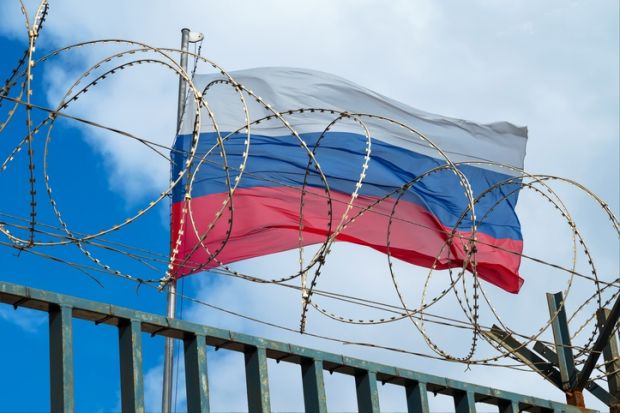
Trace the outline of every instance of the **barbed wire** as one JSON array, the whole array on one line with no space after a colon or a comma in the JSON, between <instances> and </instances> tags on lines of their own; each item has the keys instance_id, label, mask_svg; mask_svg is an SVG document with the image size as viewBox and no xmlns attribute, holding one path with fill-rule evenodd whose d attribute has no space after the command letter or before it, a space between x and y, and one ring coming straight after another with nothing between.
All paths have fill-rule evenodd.
<instances>
[{"instance_id":1,"label":"barbed wire","mask_svg":"<svg viewBox=\"0 0 620 413\"><path fill-rule=\"evenodd\" d=\"M479 275L477 254L480 246L517 257L569 274L563 297L568 298L576 278L586 281L592 290L567 318L575 328L571 340L576 341L584 331L593 330L580 344L572 344L579 365L591 350L597 332L596 311L611 304L620 294L619 274L599 274L593 255L567 206L552 185L563 184L586 196L602 210L616 236L620 235L620 223L606 202L580 183L559 176L531 174L521 169L485 160L453 162L449 154L414 126L377 114L351 112L322 107L276 108L217 64L201 55L201 43L193 53L169 48L159 48L131 40L106 39L83 42L58 49L36 58L36 44L49 11L48 1L42 0L32 19L20 0L28 36L28 47L18 59L0 92L0 109L7 105L6 113L0 111L0 138L10 149L0 165L0 175L24 162L27 166L28 191L27 216L0 211L0 245L71 266L101 284L92 273L106 274L160 290L169 282L183 274L203 271L256 283L270 284L296 291L301 297L299 328L288 327L236 312L178 292L177 296L189 302L291 332L296 332L323 339L462 363L499 366L521 369L524 364L506 364L506 359L515 359L515 352L534 342L553 345L542 337L565 304L531 334L512 330L493 303ZM137 212L115 224L88 233L71 228L62 214L61 202L52 187L50 150L57 120L68 120L138 142L173 166L180 153L183 163L164 189ZM180 149L69 113L76 101L131 68L148 66L162 69L182 79L188 85L185 123L191 119L189 147ZM219 258L232 238L236 220L235 201L246 178L270 183L299 192L297 228L297 270L267 278L238 271ZM399 304L392 304L318 288L335 243L359 220L366 215L385 218L387 270ZM558 213L570 229L571 259L566 266L485 241L479 231L493 213L521 191L529 191ZM371 201L359 201L374 159L373 135L368 122L396 127L431 152L438 164ZM431 261L423 283L419 305L409 303L406 291L399 282L393 244L395 228L408 223L440 237L443 243ZM441 173L449 175L458 184L465 207L451 229L439 228L409 219L398 212L404 198ZM309 310L340 323L369 326L409 320L427 345L430 353L322 336L308 331ZM262 122L285 128L306 163L301 186L248 168L255 151L253 129ZM80 73L54 107L34 103L35 70L71 51L114 45L122 50L105 56ZM182 193L176 231L171 231L171 253L167 255L106 239L111 234L123 230L172 197L173 191ZM336 197L321 156L335 129L343 125L357 129L364 143L356 173L348 179L353 189L343 197ZM193 210L192 199L201 168L220 168L225 191L209 222ZM223 129L209 101L215 92L226 87L237 95L240 115L236 131ZM468 331L472 335L465 355L454 355L432 337L426 323ZM463 169L467 167L481 167L506 172L508 178L475 192ZM491 328L480 320L483 315L508 333L524 340L521 347L509 351L499 347L481 334ZM309 202L324 204L325 224L320 230L322 242L308 241L305 225ZM382 312L380 317L367 318L341 314L316 298ZM295 125L309 114L325 121L313 142L306 141ZM118 254L140 264L154 276L133 275L115 260L107 261L99 257L102 252ZM465 319L446 317L430 311L448 296L454 297ZM200 88L193 80L200 64L216 72L221 77ZM65 259L48 251L75 246L90 264ZM38 219L41 207L41 182L57 226ZM17 128L14 124L21 110L25 121L25 131L15 144L10 144ZM439 292L432 293L433 278L440 269L448 282ZM176 61L182 52L195 60L189 74ZM491 356L478 355L481 339L498 351ZM197 242L181 255L183 240L188 238L187 230ZM216 228L224 233L215 244L208 238ZM587 270L578 269L578 257L585 257ZM596 381L609 375L600 364ZM44 146L38 158L34 152L39 141ZM308 244L315 244L313 253L307 254ZM207 139L203 129L209 130L212 138ZM200 252L206 259L194 259ZM289 284L298 279L299 285Z\"/></svg>"}]
</instances>

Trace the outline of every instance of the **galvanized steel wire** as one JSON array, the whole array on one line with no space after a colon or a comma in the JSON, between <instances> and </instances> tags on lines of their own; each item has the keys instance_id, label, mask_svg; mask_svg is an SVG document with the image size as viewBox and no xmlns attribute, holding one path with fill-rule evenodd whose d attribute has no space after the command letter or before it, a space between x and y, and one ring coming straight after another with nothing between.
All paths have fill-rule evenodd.
<instances>
[{"instance_id":1,"label":"galvanized steel wire","mask_svg":"<svg viewBox=\"0 0 620 413\"><path fill-rule=\"evenodd\" d=\"M590 283L591 293L568 318L573 327L573 341L585 331L591 331L574 349L578 365L587 356L597 333L595 311L613 302L620 293L619 274L599 274L592 253L566 205L552 185L561 183L589 197L605 216L615 234L620 236L620 223L606 202L586 187L570 179L548 175L539 175L492 162L453 162L449 155L416 128L376 114L344 112L326 108L292 108L278 111L214 62L196 53L187 53L194 61L194 69L188 74L177 63L180 50L154 47L140 42L118 39L95 40L67 46L37 57L36 44L49 10L48 1L42 0L32 19L21 4L28 37L28 46L5 81L0 93L0 137L5 143L14 141L16 114L23 110L25 129L0 163L0 174L23 163L27 166L29 197L22 216L0 211L0 245L68 265L97 280L92 274L101 273L130 280L151 288L161 288L172 279L174 266L198 271L215 264L211 273L263 284L267 283L298 291L302 300L298 328L292 328L219 307L199 299L178 293L182 299L277 328L330 340L457 362L519 368L523 365L505 360L514 358L514 352L500 348L492 355L477 356L480 340L487 340L481 332L491 327L480 322L481 305L485 304L486 312L506 331L522 340L524 346L541 340L557 313L542 323L532 335L513 331L494 306L478 276L476 268L477 245L485 244L477 236L478 228L498 205L518 190L530 191L551 207L566 222L571 234L571 258L569 264L559 264L521 253L522 258L566 273L569 278L562 293L568 298L576 278ZM123 71L146 65L165 70L183 79L188 85L188 98L196 109L186 117L193 119L191 144L185 156L186 162L164 189L141 209L114 225L89 233L71 228L65 219L54 187L68 182L53 182L49 163L56 122L63 119L107 131L125 139L137 141L171 163L168 154L178 150L103 124L73 115L68 111L79 98ZM267 181L274 180L245 170L253 152L251 128L262 122L274 122L287 129L298 145L299 151L308 158L303 185L294 189L300 192L298 270L268 278L242 272L220 261L218 257L230 238L235 220L235 193L246 176ZM467 206L452 230L443 233L446 240L423 282L421 303L411 304L400 284L390 247L392 228L403 223L425 226L396 215L399 202L405 194L430 175L451 173L459 184ZM319 282L338 235L364 214L386 214L374 208L388 198L395 199L387 225L387 269L398 300L397 305L319 289ZM369 205L361 208L356 202L372 164L373 151L371 134L365 122L369 119L395 125L433 150L443 164L422 174ZM182 230L171 234L172 248L169 256L109 240L107 236L131 225L170 197L173 189L182 185L184 196L179 228L189 223L198 241L193 250L203 249L209 259L194 263L190 256L179 262L179 246L184 235ZM352 177L356 187L349 195L341 215L335 216L334 205L342 201L333 199L328 179L320 163L321 145L335 126L344 122L356 126L366 142L358 176ZM310 309L319 314L341 323L367 326L409 320L427 344L429 353L317 335L308 330ZM34 103L34 76L51 60L82 48L97 48L111 45L120 48L118 52L106 55L82 73L66 91L55 107ZM192 190L199 169L213 162L215 156L223 172L227 195L204 232L200 230L191 206ZM326 237L308 258L303 227L306 199L310 196L318 197L325 203L327 218ZM209 103L212 88L229 88L237 94L240 111L239 128L232 132L223 132ZM494 185L476 196L461 169L465 165L491 166L508 170L514 177ZM461 354L451 354L427 329L428 322L471 331L468 349ZM431 293L431 286L440 258L451 255L455 240L462 244L465 258L461 268L447 270L450 283L438 293ZM309 113L322 114L327 121L315 145L309 146L290 121ZM339 313L328 306L343 302L380 311L382 316L368 319ZM451 293L456 299L465 319L441 316L430 310ZM148 276L133 274L122 269L122 259L105 262L94 251L106 251L142 264ZM198 89L192 78L199 64L221 74L223 78ZM244 135L243 151L240 163L230 164L226 146L232 136ZM217 136L215 144L204 153L197 152L204 117ZM37 216L43 197L36 190L41 181L57 224L42 222ZM226 227L226 236L217 248L210 250L204 242L220 220ZM92 263L87 265L57 256L54 251L74 246ZM503 194L495 205L481 214L476 213L478 204L491 193ZM307 191L310 176L321 181L320 194ZM255 117L248 102L255 102L269 114ZM576 268L579 254L587 260L588 273ZM458 231L463 221L472 222L466 237ZM43 143L43 154L34 153L38 141ZM608 374L600 370L599 380Z\"/></svg>"}]
</instances>

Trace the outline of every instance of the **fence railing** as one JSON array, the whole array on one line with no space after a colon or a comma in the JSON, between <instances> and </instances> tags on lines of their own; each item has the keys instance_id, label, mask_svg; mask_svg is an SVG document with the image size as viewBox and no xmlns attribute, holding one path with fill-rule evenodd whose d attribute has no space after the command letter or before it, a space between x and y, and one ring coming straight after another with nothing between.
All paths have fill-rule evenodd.
<instances>
[{"instance_id":1,"label":"fence railing","mask_svg":"<svg viewBox=\"0 0 620 413\"><path fill-rule=\"evenodd\" d=\"M267 358L300 365L304 402L306 412L328 412L323 375L325 371L353 376L355 380L358 410L362 412L379 412L378 382L402 386L408 412L429 412L428 393L448 395L454 399L454 408L457 413L476 413L476 402L495 405L500 413L512 413L521 411L544 412L594 412L556 402L399 368L230 331L125 308L3 282L0 282L0 303L49 312L50 389L51 399L51 412L74 412L74 390L72 336L72 319L76 318L116 326L118 330L120 370L121 404L123 412L144 412L144 397L141 340L141 333L170 337L184 341L187 406L189 412L209 412L209 389L207 377L207 345L244 353L247 396L249 412L270 412L270 399Z\"/></svg>"}]
</instances>

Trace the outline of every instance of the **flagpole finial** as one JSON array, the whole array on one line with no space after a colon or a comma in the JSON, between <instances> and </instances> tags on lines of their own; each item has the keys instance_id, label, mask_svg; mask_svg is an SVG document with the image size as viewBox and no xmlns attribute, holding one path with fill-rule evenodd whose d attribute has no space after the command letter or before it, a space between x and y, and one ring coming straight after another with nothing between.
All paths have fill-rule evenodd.
<instances>
[{"instance_id":1,"label":"flagpole finial","mask_svg":"<svg viewBox=\"0 0 620 413\"><path fill-rule=\"evenodd\" d=\"M189 43L196 43L201 41L204 40L204 34L200 32L189 31L188 39Z\"/></svg>"}]
</instances>

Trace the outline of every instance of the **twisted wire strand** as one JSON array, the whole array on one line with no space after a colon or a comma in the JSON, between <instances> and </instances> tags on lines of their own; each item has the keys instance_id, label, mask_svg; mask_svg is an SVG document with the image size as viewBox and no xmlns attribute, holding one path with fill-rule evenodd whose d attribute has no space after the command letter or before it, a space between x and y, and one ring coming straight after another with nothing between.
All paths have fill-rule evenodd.
<instances>
[{"instance_id":1,"label":"twisted wire strand","mask_svg":"<svg viewBox=\"0 0 620 413\"><path fill-rule=\"evenodd\" d=\"M592 289L567 318L574 328L571 340L581 339L584 343L572 346L579 365L590 352L597 332L595 311L610 305L620 294L620 277L599 274L592 252L564 202L551 184L560 183L586 195L603 211L616 235L620 235L620 223L606 202L586 187L570 179L549 175L532 174L516 168L484 160L453 163L451 156L415 127L377 114L342 111L326 108L276 108L241 83L217 64L201 55L201 44L194 53L168 48L158 48L139 42L121 39L103 39L72 44L36 58L36 44L49 11L48 1L41 1L32 19L21 0L20 6L28 36L28 46L11 71L0 91L0 104L9 103L6 115L0 114L0 135L13 132L17 112L24 111L25 131L17 142L2 140L10 149L0 165L0 175L23 160L27 166L29 198L26 216L0 212L0 233L5 239L0 245L72 267L99 282L92 272L118 277L160 290L174 277L175 268L197 272L208 269L215 274L296 290L301 296L300 328L292 328L219 307L184 294L176 295L184 300L269 326L350 345L359 345L455 362L523 369L523 364L505 364L519 349L535 341L551 344L541 338L566 303L530 335L515 331L495 307L478 273L477 246L483 245L569 274L563 291L565 299L575 296L571 292L577 279L587 281ZM162 191L144 207L117 224L88 233L70 227L62 212L61 202L51 187L50 153L57 119L65 119L135 141L173 165L174 160L168 154L180 153L178 148L160 144L119 129L68 113L77 100L122 72L145 66L161 68L183 79L188 84L186 101L194 106L183 118L192 134L189 149L183 149L184 162ZM235 223L235 193L246 177L278 181L247 170L253 154L252 130L261 122L271 122L286 129L307 161L302 186L293 188L299 192L298 248L298 269L287 275L269 278L240 272L218 258L229 243ZM337 238L366 213L386 216L386 255L388 272L398 301L397 305L320 289L319 283ZM479 228L499 206L521 190L529 190L552 207L568 225L571 235L571 259L567 266L478 240ZM435 153L439 164L367 205L360 206L357 201L373 163L372 133L366 124L368 120L399 127L404 133ZM398 208L407 193L418 189L424 179L440 173L451 173L460 185L466 206L451 229L430 228L422 223L409 220L398 214ZM412 224L441 235L444 241L424 279L419 306L411 306L397 274L392 248L394 226L403 223ZM408 319L424 340L430 353L318 335L308 330L310 308L318 314L341 323L366 326L390 323ZM84 47L95 48L108 45L119 46L121 51L107 55L80 73L54 108L34 103L35 73L54 58ZM173 190L182 190L183 196L178 230L171 234L171 251L169 256L105 238L139 220L172 195ZM351 178L353 188L344 201L333 196L329 178L320 162L324 143L330 139L330 132L342 123L353 124L366 140L357 176ZM226 190L225 197L209 223L199 222L192 208L192 192L200 169L208 165L222 168ZM308 197L318 197L326 206L325 238L307 258L304 222ZM234 131L223 130L209 101L215 88L230 88L238 97L240 115L238 129ZM427 331L427 323L468 331L472 337L464 355L453 355ZM512 177L492 185L476 195L462 168L465 164L509 171ZM480 321L481 315L490 316L507 332L523 339L522 347L508 351L489 341L483 333L490 328ZM325 119L324 129L312 145L305 141L294 124L308 113L321 114ZM382 312L380 317L368 318L346 316L315 302L315 297ZM130 274L122 268L122 261L105 262L90 250L113 253L140 264L147 271L157 275L151 278ZM465 319L444 316L428 311L452 293ZM43 182L49 205L58 224L49 225L38 218L41 205L37 185L38 180ZM441 260L460 261L459 265L447 268L448 286L433 294L431 290ZM221 76L200 90L193 81L199 64L203 64ZM68 260L47 251L73 246L92 263L87 265ZM198 241L183 258L179 258L187 226ZM224 221L225 235L216 247L207 240L219 221ZM236 139L243 139L240 161L233 165L229 146ZM188 74L175 60L181 52L194 59L193 69ZM498 351L493 356L477 356L481 337ZM199 151L204 125L216 138L205 151ZM475 208L492 193L497 196L495 202L482 212ZM577 270L577 256L586 258L589 275ZM267 115L255 116L248 102L256 103ZM601 364L595 367L602 373L591 380L605 379L609 374ZM389 199L393 202L388 214L378 207ZM193 256L201 249L207 255L207 260L196 261ZM41 162L35 156L35 145L42 140ZM35 123L38 111L48 115ZM299 277L299 285L287 283ZM593 333L581 337L590 326ZM42 178L36 173L41 163Z\"/></svg>"}]
</instances>

